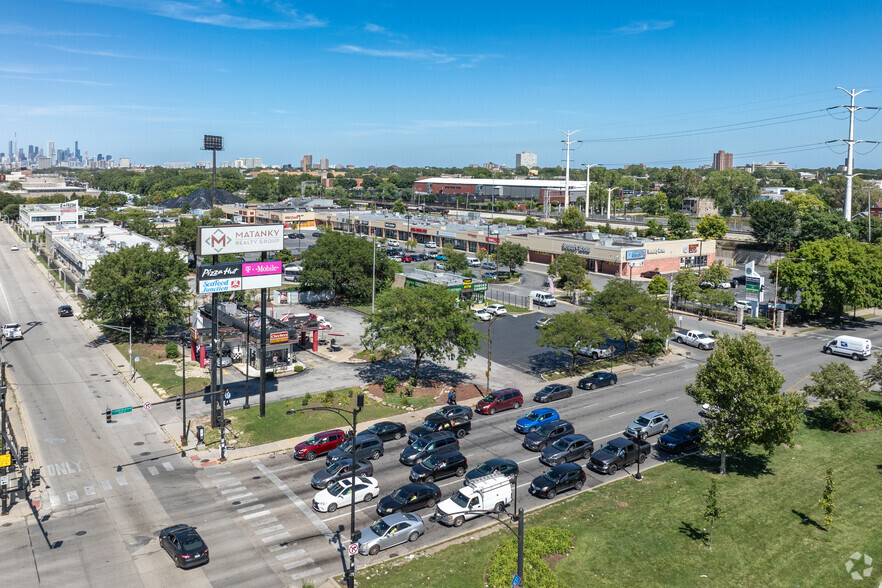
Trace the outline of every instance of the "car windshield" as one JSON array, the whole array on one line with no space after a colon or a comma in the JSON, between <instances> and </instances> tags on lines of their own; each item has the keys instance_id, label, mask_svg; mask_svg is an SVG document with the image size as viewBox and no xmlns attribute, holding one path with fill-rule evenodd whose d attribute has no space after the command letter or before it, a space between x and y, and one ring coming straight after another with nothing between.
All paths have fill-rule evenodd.
<instances>
[{"instance_id":1,"label":"car windshield","mask_svg":"<svg viewBox=\"0 0 882 588\"><path fill-rule=\"evenodd\" d=\"M552 444L552 447L559 450L563 450L567 449L569 445L569 441L564 438L558 440Z\"/></svg>"},{"instance_id":2,"label":"car windshield","mask_svg":"<svg viewBox=\"0 0 882 588\"><path fill-rule=\"evenodd\" d=\"M417 450L421 450L426 448L430 442L428 439L423 438L419 438L410 446Z\"/></svg>"},{"instance_id":3,"label":"car windshield","mask_svg":"<svg viewBox=\"0 0 882 588\"><path fill-rule=\"evenodd\" d=\"M347 453L351 452L352 447L352 443L349 441L344 441L344 442L337 446L337 449Z\"/></svg>"},{"instance_id":4,"label":"car windshield","mask_svg":"<svg viewBox=\"0 0 882 588\"><path fill-rule=\"evenodd\" d=\"M378 536L382 536L390 527L382 518L370 526L370 530Z\"/></svg>"},{"instance_id":5,"label":"car windshield","mask_svg":"<svg viewBox=\"0 0 882 588\"><path fill-rule=\"evenodd\" d=\"M688 432L687 428L676 427L668 433L669 437L680 440L685 439Z\"/></svg>"},{"instance_id":6,"label":"car windshield","mask_svg":"<svg viewBox=\"0 0 882 588\"><path fill-rule=\"evenodd\" d=\"M556 421L555 423L549 423L545 425L540 426L536 431L539 435L544 436L548 436L554 429L557 425Z\"/></svg>"},{"instance_id":7,"label":"car windshield","mask_svg":"<svg viewBox=\"0 0 882 588\"><path fill-rule=\"evenodd\" d=\"M336 482L331 485L327 489L330 494L334 496L339 496L348 486L343 485L339 482Z\"/></svg>"},{"instance_id":8,"label":"car windshield","mask_svg":"<svg viewBox=\"0 0 882 588\"><path fill-rule=\"evenodd\" d=\"M412 493L404 488L400 488L394 492L391 496L393 500L400 502L406 502L410 497Z\"/></svg>"},{"instance_id":9,"label":"car windshield","mask_svg":"<svg viewBox=\"0 0 882 588\"><path fill-rule=\"evenodd\" d=\"M333 464L327 468L327 472L332 475L336 474L342 470L349 462L341 460Z\"/></svg>"},{"instance_id":10,"label":"car windshield","mask_svg":"<svg viewBox=\"0 0 882 588\"><path fill-rule=\"evenodd\" d=\"M491 403L495 401L497 397L492 394L488 394L482 399L486 402Z\"/></svg>"},{"instance_id":11,"label":"car windshield","mask_svg":"<svg viewBox=\"0 0 882 588\"><path fill-rule=\"evenodd\" d=\"M609 443L605 443L601 448L601 451L612 455L616 455L618 451L617 447Z\"/></svg>"},{"instance_id":12,"label":"car windshield","mask_svg":"<svg viewBox=\"0 0 882 588\"><path fill-rule=\"evenodd\" d=\"M640 426L645 426L649 424L649 420L645 417L641 416L636 419L635 419L634 423Z\"/></svg>"},{"instance_id":13,"label":"car windshield","mask_svg":"<svg viewBox=\"0 0 882 588\"><path fill-rule=\"evenodd\" d=\"M539 392L542 393L550 393L556 390L556 387L554 386L549 385L542 388Z\"/></svg>"},{"instance_id":14,"label":"car windshield","mask_svg":"<svg viewBox=\"0 0 882 588\"><path fill-rule=\"evenodd\" d=\"M188 536L182 543L182 548L186 551L192 551L199 550L205 547L205 545L202 540L198 537L192 536Z\"/></svg>"},{"instance_id":15,"label":"car windshield","mask_svg":"<svg viewBox=\"0 0 882 588\"><path fill-rule=\"evenodd\" d=\"M461 492L457 491L450 499L458 506L462 508L467 508L469 499L464 495Z\"/></svg>"},{"instance_id":16,"label":"car windshield","mask_svg":"<svg viewBox=\"0 0 882 588\"><path fill-rule=\"evenodd\" d=\"M535 421L539 419L540 415L540 414L534 411L529 413L523 418L526 420L531 421Z\"/></svg>"},{"instance_id":17,"label":"car windshield","mask_svg":"<svg viewBox=\"0 0 882 588\"><path fill-rule=\"evenodd\" d=\"M543 475L543 477L553 482L557 482L561 475L561 472L557 471L553 469L548 469Z\"/></svg>"},{"instance_id":18,"label":"car windshield","mask_svg":"<svg viewBox=\"0 0 882 588\"><path fill-rule=\"evenodd\" d=\"M309 445L314 445L319 444L319 439L317 436L313 436L308 439L304 442L304 444Z\"/></svg>"},{"instance_id":19,"label":"car windshield","mask_svg":"<svg viewBox=\"0 0 882 588\"><path fill-rule=\"evenodd\" d=\"M492 473L495 469L495 465L490 462L485 462L477 467L476 470L479 474L486 475Z\"/></svg>"}]
</instances>

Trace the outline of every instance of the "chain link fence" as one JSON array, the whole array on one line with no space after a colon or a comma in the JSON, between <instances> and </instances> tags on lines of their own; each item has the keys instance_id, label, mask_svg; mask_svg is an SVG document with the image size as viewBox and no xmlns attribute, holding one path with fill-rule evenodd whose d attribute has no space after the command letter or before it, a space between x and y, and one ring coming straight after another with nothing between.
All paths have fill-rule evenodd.
<instances>
[{"instance_id":1,"label":"chain link fence","mask_svg":"<svg viewBox=\"0 0 882 588\"><path fill-rule=\"evenodd\" d=\"M509 292L490 289L489 288L485 294L485 299L508 305L517 306L523 308L529 308L529 300L528 296L514 294Z\"/></svg>"}]
</instances>

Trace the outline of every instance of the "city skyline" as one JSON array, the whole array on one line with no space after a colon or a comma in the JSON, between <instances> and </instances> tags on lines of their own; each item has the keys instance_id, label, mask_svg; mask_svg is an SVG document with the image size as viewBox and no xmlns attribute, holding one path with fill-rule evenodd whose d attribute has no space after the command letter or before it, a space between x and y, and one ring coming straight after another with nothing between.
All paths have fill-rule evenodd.
<instances>
[{"instance_id":1,"label":"city skyline","mask_svg":"<svg viewBox=\"0 0 882 588\"><path fill-rule=\"evenodd\" d=\"M835 87L871 91L857 97L858 106L881 106L878 64L850 57L873 53L873 6L868 3L832 7L819 3L774 3L755 13L736 6L712 6L690 2L673 7L640 2L625 13L614 6L586 7L577 3L560 3L554 11L537 11L534 4L507 4L504 8L468 4L414 6L411 11L352 3L295 10L283 4L199 0L148 5L127 0L52 1L13 4L0 31L0 47L8 57L0 69L8 91L0 102L0 138L44 149L53 141L57 153L78 141L81 150L147 165L206 160L200 149L203 134L224 135L226 151L217 159L259 158L267 165L298 164L308 152L331 165L463 167L490 161L514 167L516 153L533 152L542 168L565 164L561 130L575 131L570 166L599 163L618 168L635 162L657 167L712 165L713 152L732 152L735 166L777 160L793 168L836 167L845 161L845 144L825 142L848 137L847 111L826 109L849 103L850 98ZM857 113L855 140L882 140L880 123L869 110ZM869 144L855 146L855 167L882 168L882 151ZM846 48L829 32L849 30L851 44Z\"/></svg>"}]
</instances>

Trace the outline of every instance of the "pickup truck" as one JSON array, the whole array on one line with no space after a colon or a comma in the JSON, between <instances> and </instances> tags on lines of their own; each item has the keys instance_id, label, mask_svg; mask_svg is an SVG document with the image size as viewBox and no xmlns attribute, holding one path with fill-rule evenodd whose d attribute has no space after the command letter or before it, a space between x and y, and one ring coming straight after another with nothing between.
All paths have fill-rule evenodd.
<instances>
[{"instance_id":1,"label":"pickup truck","mask_svg":"<svg viewBox=\"0 0 882 588\"><path fill-rule=\"evenodd\" d=\"M606 443L597 451L592 454L587 466L600 473L612 475L620 469L638 462L642 464L651 452L651 446L648 442L641 440L630 440L623 437L619 437Z\"/></svg>"},{"instance_id":2,"label":"pickup truck","mask_svg":"<svg viewBox=\"0 0 882 588\"><path fill-rule=\"evenodd\" d=\"M683 344L683 343L704 350L712 350L715 345L715 340L703 332L698 330L679 330L674 332L673 337L676 342Z\"/></svg>"}]
</instances>

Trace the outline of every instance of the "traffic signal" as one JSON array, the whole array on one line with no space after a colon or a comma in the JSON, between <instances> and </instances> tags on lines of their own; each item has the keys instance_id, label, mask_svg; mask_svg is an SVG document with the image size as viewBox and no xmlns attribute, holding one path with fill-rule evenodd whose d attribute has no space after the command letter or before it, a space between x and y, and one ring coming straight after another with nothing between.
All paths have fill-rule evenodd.
<instances>
[{"instance_id":1,"label":"traffic signal","mask_svg":"<svg viewBox=\"0 0 882 588\"><path fill-rule=\"evenodd\" d=\"M106 421L107 425L111 423L111 410L109 409L107 409L105 413Z\"/></svg>"},{"instance_id":2,"label":"traffic signal","mask_svg":"<svg viewBox=\"0 0 882 588\"><path fill-rule=\"evenodd\" d=\"M31 470L31 484L35 487L39 487L41 482L40 473L40 468L35 468Z\"/></svg>"},{"instance_id":3,"label":"traffic signal","mask_svg":"<svg viewBox=\"0 0 882 588\"><path fill-rule=\"evenodd\" d=\"M29 450L28 446L21 446L20 449L19 454L21 465L26 464L29 460Z\"/></svg>"},{"instance_id":4,"label":"traffic signal","mask_svg":"<svg viewBox=\"0 0 882 588\"><path fill-rule=\"evenodd\" d=\"M176 398L176 409L180 410L182 406L182 400L180 396L179 396L177 397Z\"/></svg>"}]
</instances>

